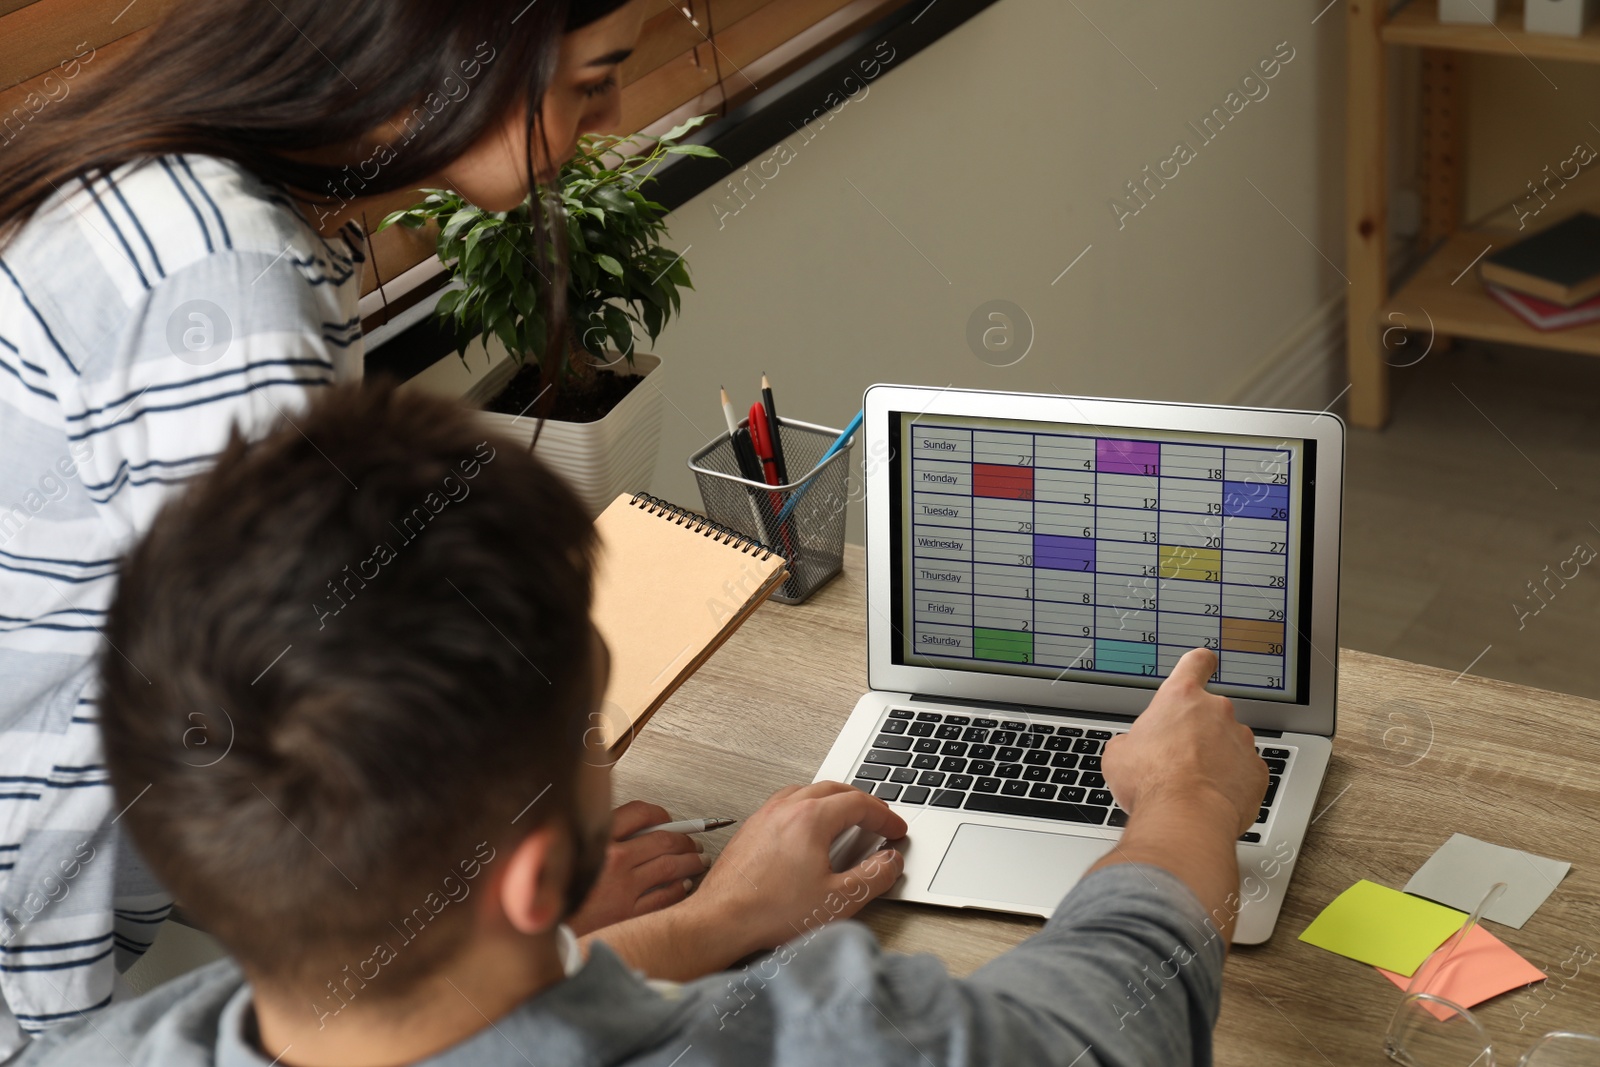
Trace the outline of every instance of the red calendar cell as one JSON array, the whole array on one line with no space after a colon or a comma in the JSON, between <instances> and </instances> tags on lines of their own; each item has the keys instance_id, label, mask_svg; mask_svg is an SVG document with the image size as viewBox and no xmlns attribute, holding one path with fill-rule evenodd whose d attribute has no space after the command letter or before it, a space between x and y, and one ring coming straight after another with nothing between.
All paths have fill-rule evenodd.
<instances>
[{"instance_id":1,"label":"red calendar cell","mask_svg":"<svg viewBox=\"0 0 1600 1067\"><path fill-rule=\"evenodd\" d=\"M973 496L1019 500L1031 500L1033 496L1033 467L973 463L972 468Z\"/></svg>"}]
</instances>

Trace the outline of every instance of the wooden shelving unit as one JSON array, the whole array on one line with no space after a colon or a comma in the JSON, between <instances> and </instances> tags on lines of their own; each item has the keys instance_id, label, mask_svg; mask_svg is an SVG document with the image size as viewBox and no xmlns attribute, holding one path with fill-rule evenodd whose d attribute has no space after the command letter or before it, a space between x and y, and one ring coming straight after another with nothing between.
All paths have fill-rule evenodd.
<instances>
[{"instance_id":1,"label":"wooden shelving unit","mask_svg":"<svg viewBox=\"0 0 1600 1067\"><path fill-rule=\"evenodd\" d=\"M1382 335L1397 325L1434 332L1438 340L1463 337L1600 355L1600 325L1550 332L1533 330L1486 294L1476 276L1475 258L1486 250L1516 240L1514 228L1460 229L1461 66L1452 54L1466 52L1511 57L1520 62L1550 61L1600 63L1600 23L1579 39L1524 33L1521 5L1512 5L1493 26L1440 24L1436 0L1416 0L1388 15L1388 0L1348 0L1347 171L1347 273L1351 283L1347 312L1347 354L1350 379L1349 416L1353 425L1379 429L1389 420L1389 361ZM1430 112L1424 120L1424 236L1438 242L1423 264L1398 291L1391 293L1387 270L1386 47L1415 47L1424 50L1424 93ZM1571 212L1563 211L1539 222L1544 226Z\"/></svg>"},{"instance_id":2,"label":"wooden shelving unit","mask_svg":"<svg viewBox=\"0 0 1600 1067\"><path fill-rule=\"evenodd\" d=\"M1487 250L1512 242L1516 237L1464 229L1449 237L1386 303L1381 317L1386 327L1402 323L1423 330L1430 324L1439 336L1472 338L1600 355L1600 324L1546 332L1533 330L1484 292L1476 277L1475 263Z\"/></svg>"},{"instance_id":3,"label":"wooden shelving unit","mask_svg":"<svg viewBox=\"0 0 1600 1067\"><path fill-rule=\"evenodd\" d=\"M1592 24L1581 38L1570 38L1544 34L1529 34L1523 30L1523 12L1520 4L1502 12L1494 25L1444 24L1438 20L1437 0L1414 0L1386 20L1382 28L1382 39L1386 44L1566 61L1592 62L1600 59L1600 23Z\"/></svg>"}]
</instances>

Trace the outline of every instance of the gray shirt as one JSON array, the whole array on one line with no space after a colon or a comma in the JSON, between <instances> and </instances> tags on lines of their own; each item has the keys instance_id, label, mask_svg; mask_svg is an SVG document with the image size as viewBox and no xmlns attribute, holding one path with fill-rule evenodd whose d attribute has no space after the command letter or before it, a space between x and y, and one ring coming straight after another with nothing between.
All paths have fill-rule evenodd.
<instances>
[{"instance_id":1,"label":"gray shirt","mask_svg":"<svg viewBox=\"0 0 1600 1067\"><path fill-rule=\"evenodd\" d=\"M841 920L802 937L742 968L676 987L646 982L599 944L582 968L459 1044L424 1062L431 1067L589 1065L692 1067L699 1065L879 1064L930 1067L948 1065L1166 1065L1211 1063L1211 1030L1219 1011L1224 947L1198 901L1178 879L1157 867L1123 864L1096 871L1072 889L1041 932L964 979L953 979L935 957L886 953L862 924ZM236 965L226 959L38 1039L20 1062L27 1067L267 1067L276 1053L262 1056L257 1043L250 990Z\"/></svg>"}]
</instances>

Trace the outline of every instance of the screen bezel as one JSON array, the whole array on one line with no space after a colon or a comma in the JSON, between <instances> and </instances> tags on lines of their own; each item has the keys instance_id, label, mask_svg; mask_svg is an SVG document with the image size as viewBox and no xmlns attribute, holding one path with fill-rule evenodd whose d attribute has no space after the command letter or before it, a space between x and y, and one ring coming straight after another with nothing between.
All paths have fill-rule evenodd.
<instances>
[{"instance_id":1,"label":"screen bezel","mask_svg":"<svg viewBox=\"0 0 1600 1067\"><path fill-rule=\"evenodd\" d=\"M943 415L1011 419L1133 431L1144 429L1203 432L1305 441L1314 449L1315 467L1304 490L1312 504L1307 531L1311 548L1301 565L1310 571L1301 591L1301 700L1288 701L1231 696L1238 719L1256 729L1333 735L1335 722L1339 551L1345 428L1337 414L928 387L876 385L867 390L864 401L868 568L868 672L870 688L939 698L1011 704L1134 717L1148 704L1152 689L1100 681L1047 680L895 662L899 643L893 545L896 473L900 461L892 415Z\"/></svg>"}]
</instances>

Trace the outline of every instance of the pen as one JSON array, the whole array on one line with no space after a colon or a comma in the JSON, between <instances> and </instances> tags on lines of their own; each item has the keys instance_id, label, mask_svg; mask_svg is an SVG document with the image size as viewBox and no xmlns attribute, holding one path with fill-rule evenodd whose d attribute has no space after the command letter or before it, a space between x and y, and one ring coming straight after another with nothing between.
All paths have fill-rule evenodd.
<instances>
[{"instance_id":1,"label":"pen","mask_svg":"<svg viewBox=\"0 0 1600 1067\"><path fill-rule=\"evenodd\" d=\"M748 422L753 445L762 469L763 479L766 483L774 486L782 484L778 472L773 444L773 435L765 407L759 402L751 405Z\"/></svg>"},{"instance_id":2,"label":"pen","mask_svg":"<svg viewBox=\"0 0 1600 1067\"><path fill-rule=\"evenodd\" d=\"M626 841L654 832L668 832L690 834L696 834L718 829L734 824L738 819L725 817L706 818L676 821L659 824L642 829L629 836Z\"/></svg>"},{"instance_id":3,"label":"pen","mask_svg":"<svg viewBox=\"0 0 1600 1067\"><path fill-rule=\"evenodd\" d=\"M788 484L788 474L781 439L781 431L772 390L767 376L763 373L761 380L761 390L771 441L771 449L777 470L779 484Z\"/></svg>"},{"instance_id":4,"label":"pen","mask_svg":"<svg viewBox=\"0 0 1600 1067\"><path fill-rule=\"evenodd\" d=\"M746 481L760 483L765 481L761 464L752 444L750 431L744 427L737 427L731 437L732 448L742 478ZM744 487L755 524L753 536L764 544L775 547L776 543L758 504L757 490Z\"/></svg>"},{"instance_id":5,"label":"pen","mask_svg":"<svg viewBox=\"0 0 1600 1067\"><path fill-rule=\"evenodd\" d=\"M819 468L830 458L847 445L862 424L865 411L858 411L849 424L828 448L814 469ZM780 524L786 521L800 500L814 482L808 481L795 492L779 516Z\"/></svg>"},{"instance_id":6,"label":"pen","mask_svg":"<svg viewBox=\"0 0 1600 1067\"><path fill-rule=\"evenodd\" d=\"M765 479L760 460L755 450L751 430L742 426L735 430L732 439L735 456L741 475L745 480L764 484Z\"/></svg>"}]
</instances>

